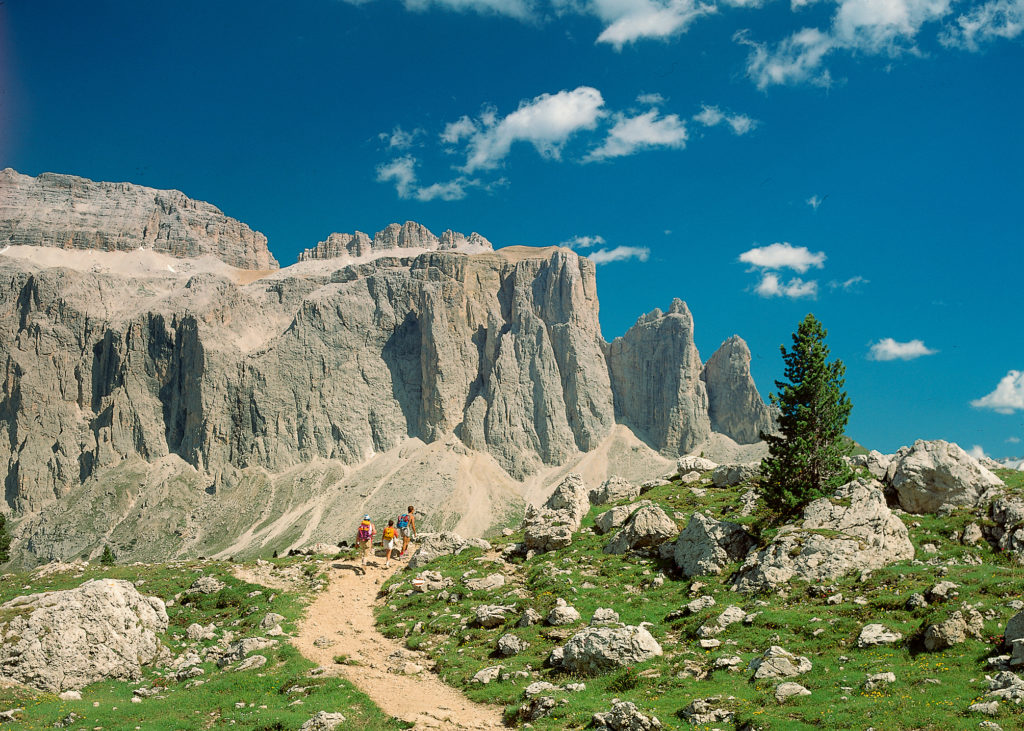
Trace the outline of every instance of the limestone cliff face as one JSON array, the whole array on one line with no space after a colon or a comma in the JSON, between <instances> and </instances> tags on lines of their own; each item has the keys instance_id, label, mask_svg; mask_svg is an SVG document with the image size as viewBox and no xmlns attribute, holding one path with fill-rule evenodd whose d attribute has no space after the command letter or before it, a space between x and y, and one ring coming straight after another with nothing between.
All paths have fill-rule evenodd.
<instances>
[{"instance_id":1,"label":"limestone cliff face","mask_svg":"<svg viewBox=\"0 0 1024 731\"><path fill-rule=\"evenodd\" d=\"M765 409L749 377L749 350L731 339L704 368L694 343L692 317L681 300L642 317L625 335L608 345L601 336L594 264L569 249L512 246L493 251L486 239L447 232L438 238L414 222L390 226L371 239L359 233L313 251L302 264L254 276L206 258L214 244L220 261L267 265L238 228L228 249L227 219L205 204L194 203L220 238L159 238L177 258L124 243L137 233L132 217L162 192L59 176L61 183L7 173L17 186L63 191L51 203L0 209L0 228L13 244L0 254L0 460L6 471L0 508L17 520L17 549L40 558L62 558L101 548L100 539L116 524L121 556L234 554L253 546L317 536L335 541L356 512L404 507L413 495L451 525L471 513L467 501L486 506L469 523L480 531L527 491L523 483L588 458L645 479L665 471L665 459L700 446L716 428L742 442L763 427ZM87 198L96 203L87 220L97 228L79 238L76 208ZM32 197L5 187L0 194L24 203Z\"/></svg>"},{"instance_id":2,"label":"limestone cliff face","mask_svg":"<svg viewBox=\"0 0 1024 731\"><path fill-rule=\"evenodd\" d=\"M468 236L447 229L439 238L421 224L409 221L402 225L394 223L377 233L372 239L365 233L357 230L354 234L333 233L325 240L299 254L299 261L319 260L345 257L362 258L376 252L384 252L395 249L456 250L493 250L491 243L475 231Z\"/></svg>"},{"instance_id":3,"label":"limestone cliff face","mask_svg":"<svg viewBox=\"0 0 1024 731\"><path fill-rule=\"evenodd\" d=\"M723 343L707 362L701 374L709 396L708 408L712 430L727 435L738 443L747 444L759 441L761 432L772 433L774 426L769 408L762 399L754 383L750 370L751 353L745 341L736 334Z\"/></svg>"},{"instance_id":4,"label":"limestone cliff face","mask_svg":"<svg viewBox=\"0 0 1024 731\"><path fill-rule=\"evenodd\" d=\"M111 251L128 251L144 247L182 257L196 257L207 254L239 268L263 270L278 268L278 263L268 250L266 237L205 202L193 200L176 190L159 190L127 183L96 182L76 176L45 173L33 178L5 168L0 175L0 245L24 245Z\"/></svg>"},{"instance_id":5,"label":"limestone cliff face","mask_svg":"<svg viewBox=\"0 0 1024 731\"><path fill-rule=\"evenodd\" d=\"M693 319L687 307L680 299L674 299L667 314L657 309L643 316L621 337L614 340L608 348L608 362L615 399L616 416L624 423L646 438L653 446L666 454L674 456L685 453L710 436L709 402L707 390L701 378L701 361L693 339Z\"/></svg>"}]
</instances>

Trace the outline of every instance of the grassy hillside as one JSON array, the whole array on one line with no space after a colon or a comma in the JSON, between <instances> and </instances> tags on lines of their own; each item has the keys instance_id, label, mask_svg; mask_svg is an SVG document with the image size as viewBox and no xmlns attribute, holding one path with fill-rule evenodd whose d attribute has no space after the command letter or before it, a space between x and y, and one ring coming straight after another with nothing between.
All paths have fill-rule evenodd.
<instances>
[{"instance_id":1,"label":"grassy hillside","mask_svg":"<svg viewBox=\"0 0 1024 731\"><path fill-rule=\"evenodd\" d=\"M951 538L976 518L964 509L944 517L904 515L917 557L876 571L862 583L856 574L822 587L796 582L782 594L743 595L730 591L728 577L735 565L721 575L682 580L670 563L642 555L609 556L600 551L609 539L592 533L593 517L612 506L593 507L571 547L507 564L474 549L438 560L429 567L452 579L447 601L436 593L409 592L412 573L397 574L385 588L390 597L378 616L382 631L432 655L447 681L464 689L471 698L505 704L510 722L524 700L524 687L540 679L556 684L585 683L584 692L552 692L559 703L551 715L533 722L538 729L584 728L594 712L610 710L613 698L634 701L644 713L655 715L667 729L692 728L679 714L694 698L723 697L715 703L735 712L735 727L778 729L974 729L987 717L967 710L987 692L985 659L996 652L1006 621L1017 612L1009 603L1023 597L1024 572L1016 560L983 544L967 548ZM626 624L652 623L650 630L665 650L663 657L597 677L575 677L544 667L552 649L584 626L599 606L614 609ZM696 509L733 521L751 523L751 517L737 517L744 488L717 489L704 480L695 490L675 482L649 491L643 497L656 502L683 527ZM774 644L812 660L814 670L789 680L803 684L812 694L778 703L773 696L778 680L754 682L747 664ZM985 641L970 640L941 652L924 652L917 639L925 624L944 619L963 602L971 602L985 617ZM527 606L546 614L560 596L578 609L583 619L570 627L514 627ZM716 637L721 646L703 649L698 642L697 628L732 604L742 607L754 619L732 625ZM942 578L960 585L958 600L911 610L904 605L911 593L922 593ZM855 642L863 626L876 621L900 632L906 639L895 646L858 649ZM464 624L479 604L516 604L506 624L492 630ZM509 632L531 644L525 651L508 659L495 656L496 640ZM471 591L465 581L499 571L511 581L495 591ZM995 720L1005 729L1024 727L1024 709L1003 702ZM717 605L688 617L676 612L693 599L704 594L713 596ZM868 674L893 671L897 682L880 689L865 689ZM503 676L486 685L470 682L477 670L501 664ZM1024 492L1024 473L1002 473L1013 491ZM715 669L717 659L739 656L739 670ZM523 538L518 534L495 541L496 548Z\"/></svg>"},{"instance_id":2,"label":"grassy hillside","mask_svg":"<svg viewBox=\"0 0 1024 731\"><path fill-rule=\"evenodd\" d=\"M3 728L50 729L73 714L78 719L69 727L161 731L221 728L251 729L264 731L296 729L318 711L342 712L356 728L381 730L407 727L386 715L345 680L310 674L315 667L282 637L276 647L261 651L269 661L263 668L244 671L218 668L214 662L202 662L202 683L174 680L172 672L148 667L141 683L103 682L84 688L81 700L65 701L50 693L39 693L22 688L0 687L0 709L24 708L21 720ZM169 630L160 640L177 656L186 648L185 628L194 623L217 626L217 640L202 640L203 647L222 640L224 631L231 631L236 639L267 634L258 624L269 611L280 614L285 635L293 634L303 610L318 585L319 563L312 559L283 559L272 562L281 568L296 567L293 573L304 579L305 587L287 591L277 591L235 579L227 562L198 561L106 567L90 566L82 570L49 575L7 574L0 583L0 603L21 594L74 587L90 579L104 577L134 581L140 592L168 600ZM217 593L174 597L185 590L201 575L213 576L227 584ZM152 689L153 694L132 703L136 689Z\"/></svg>"}]
</instances>

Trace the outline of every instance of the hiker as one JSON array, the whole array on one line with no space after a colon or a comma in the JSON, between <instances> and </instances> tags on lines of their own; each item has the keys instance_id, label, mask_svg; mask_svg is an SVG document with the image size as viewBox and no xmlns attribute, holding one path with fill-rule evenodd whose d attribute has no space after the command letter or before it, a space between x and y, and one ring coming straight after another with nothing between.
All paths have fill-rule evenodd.
<instances>
[{"instance_id":1,"label":"hiker","mask_svg":"<svg viewBox=\"0 0 1024 731\"><path fill-rule=\"evenodd\" d=\"M399 517L397 525L398 530L403 540L402 548L398 557L403 558L408 548L411 537L416 537L416 533L415 512L414 507L410 505L407 512Z\"/></svg>"},{"instance_id":2,"label":"hiker","mask_svg":"<svg viewBox=\"0 0 1024 731\"><path fill-rule=\"evenodd\" d=\"M373 542L373 538L376 532L375 528L370 519L370 515L365 515L357 530L357 545L361 552L362 558L362 565L365 566L368 558L371 554Z\"/></svg>"},{"instance_id":3,"label":"hiker","mask_svg":"<svg viewBox=\"0 0 1024 731\"><path fill-rule=\"evenodd\" d=\"M395 527L395 522L393 519L388 521L388 525L383 529L382 547L386 549L385 559L385 568L389 567L391 556L393 550L398 550L399 546L397 530Z\"/></svg>"}]
</instances>

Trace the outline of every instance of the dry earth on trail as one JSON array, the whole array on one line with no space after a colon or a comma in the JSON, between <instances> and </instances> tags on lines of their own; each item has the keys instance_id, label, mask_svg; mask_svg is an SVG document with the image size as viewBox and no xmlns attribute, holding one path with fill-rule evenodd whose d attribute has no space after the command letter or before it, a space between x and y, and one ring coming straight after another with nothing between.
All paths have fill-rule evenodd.
<instances>
[{"instance_id":1,"label":"dry earth on trail","mask_svg":"<svg viewBox=\"0 0 1024 731\"><path fill-rule=\"evenodd\" d=\"M332 561L328 564L329 586L310 607L293 643L303 655L327 669L328 673L341 676L350 681L388 713L415 724L415 729L504 729L499 708L472 702L457 690L446 685L427 668L429 662L424 655L407 649L400 643L382 636L376 629L373 614L379 588L392 573L403 568L404 562L392 562L391 568L385 568L383 558L377 557L363 570L358 561ZM333 659L341 654L359 665L338 665ZM423 667L419 673L410 665Z\"/></svg>"}]
</instances>

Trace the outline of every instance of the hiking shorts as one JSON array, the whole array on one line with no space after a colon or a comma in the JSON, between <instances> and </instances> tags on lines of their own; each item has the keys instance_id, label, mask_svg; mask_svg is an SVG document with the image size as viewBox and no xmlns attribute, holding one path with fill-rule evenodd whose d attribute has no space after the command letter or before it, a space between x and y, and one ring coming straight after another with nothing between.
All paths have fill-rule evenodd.
<instances>
[{"instance_id":1,"label":"hiking shorts","mask_svg":"<svg viewBox=\"0 0 1024 731\"><path fill-rule=\"evenodd\" d=\"M396 550L400 549L401 545L400 541L397 537L392 539L384 541L384 548L390 550Z\"/></svg>"},{"instance_id":2,"label":"hiking shorts","mask_svg":"<svg viewBox=\"0 0 1024 731\"><path fill-rule=\"evenodd\" d=\"M398 528L399 534L402 538L412 538L412 531L411 527L407 526L408 527Z\"/></svg>"},{"instance_id":3,"label":"hiking shorts","mask_svg":"<svg viewBox=\"0 0 1024 731\"><path fill-rule=\"evenodd\" d=\"M357 540L357 544L358 548L363 549L370 548L372 541L371 539L363 540Z\"/></svg>"}]
</instances>

